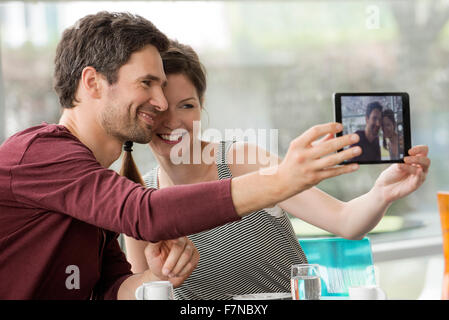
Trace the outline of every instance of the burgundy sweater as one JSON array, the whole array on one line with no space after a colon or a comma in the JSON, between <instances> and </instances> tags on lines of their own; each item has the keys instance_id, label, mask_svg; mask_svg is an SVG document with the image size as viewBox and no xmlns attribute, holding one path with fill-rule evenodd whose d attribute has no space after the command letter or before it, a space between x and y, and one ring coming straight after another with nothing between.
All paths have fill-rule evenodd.
<instances>
[{"instance_id":1,"label":"burgundy sweater","mask_svg":"<svg viewBox=\"0 0 449 320\"><path fill-rule=\"evenodd\" d=\"M153 242L197 233L239 219L232 202L230 186L230 179L193 185L177 186L158 190L145 188L100 165L91 151L62 125L44 124L16 133L0 146L0 299L116 299L118 289L123 281L131 275L130 266L117 241L118 232L135 238Z\"/></svg>"}]
</instances>

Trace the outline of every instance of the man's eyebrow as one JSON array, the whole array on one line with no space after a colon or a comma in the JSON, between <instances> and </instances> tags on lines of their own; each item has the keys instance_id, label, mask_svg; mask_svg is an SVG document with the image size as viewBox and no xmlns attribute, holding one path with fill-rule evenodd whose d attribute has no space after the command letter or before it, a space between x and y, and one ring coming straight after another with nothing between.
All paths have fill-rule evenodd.
<instances>
[{"instance_id":1,"label":"man's eyebrow","mask_svg":"<svg viewBox=\"0 0 449 320\"><path fill-rule=\"evenodd\" d=\"M167 80L165 79L166 78L162 79L156 76L151 74L147 74L139 78L139 80L148 80L160 82L163 87L165 87L167 84Z\"/></svg>"}]
</instances>

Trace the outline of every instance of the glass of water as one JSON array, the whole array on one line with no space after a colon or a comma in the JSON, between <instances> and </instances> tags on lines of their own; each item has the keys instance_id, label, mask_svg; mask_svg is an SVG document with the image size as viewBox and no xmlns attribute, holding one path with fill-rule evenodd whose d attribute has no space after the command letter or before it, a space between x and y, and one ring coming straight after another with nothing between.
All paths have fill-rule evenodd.
<instances>
[{"instance_id":1,"label":"glass of water","mask_svg":"<svg viewBox=\"0 0 449 320\"><path fill-rule=\"evenodd\" d=\"M321 295L321 282L318 264L297 264L291 266L291 288L292 300L319 300Z\"/></svg>"}]
</instances>

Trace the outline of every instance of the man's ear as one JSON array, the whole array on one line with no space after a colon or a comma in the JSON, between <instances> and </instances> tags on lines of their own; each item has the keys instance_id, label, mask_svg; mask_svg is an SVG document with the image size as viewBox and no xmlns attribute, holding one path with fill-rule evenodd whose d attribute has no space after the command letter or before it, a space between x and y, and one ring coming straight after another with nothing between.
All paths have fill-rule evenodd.
<instances>
[{"instance_id":1,"label":"man's ear","mask_svg":"<svg viewBox=\"0 0 449 320\"><path fill-rule=\"evenodd\" d=\"M104 86L103 83L105 80L103 75L96 71L96 69L90 66L83 68L81 79L81 84L88 95L95 99L101 98L102 92Z\"/></svg>"}]
</instances>

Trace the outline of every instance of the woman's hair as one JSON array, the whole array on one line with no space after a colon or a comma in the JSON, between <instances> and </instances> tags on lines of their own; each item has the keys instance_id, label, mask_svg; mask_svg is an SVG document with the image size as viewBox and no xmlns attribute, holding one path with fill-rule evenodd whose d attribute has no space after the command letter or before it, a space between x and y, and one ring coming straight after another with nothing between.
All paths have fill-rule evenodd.
<instances>
[{"instance_id":1,"label":"woman's hair","mask_svg":"<svg viewBox=\"0 0 449 320\"><path fill-rule=\"evenodd\" d=\"M174 40L170 40L169 49L161 53L164 69L166 75L175 74L183 74L190 80L195 87L201 104L206 90L206 72L204 67L200 61L197 54L190 46L182 44Z\"/></svg>"},{"instance_id":2,"label":"woman's hair","mask_svg":"<svg viewBox=\"0 0 449 320\"><path fill-rule=\"evenodd\" d=\"M132 151L133 142L129 141L126 141L124 145L124 153L125 151L122 161L122 165L120 171L120 175L126 177L132 181L140 184L143 186L145 186L144 182L131 153Z\"/></svg>"},{"instance_id":3,"label":"woman's hair","mask_svg":"<svg viewBox=\"0 0 449 320\"><path fill-rule=\"evenodd\" d=\"M165 75L176 74L181 74L186 76L192 83L196 89L201 106L203 104L204 96L206 89L206 72L204 67L200 61L198 56L194 50L189 46L180 43L175 40L170 40L168 50L161 52ZM120 175L124 176L137 183L144 185L144 183L133 158L131 152L132 142L129 141L125 143L124 149L125 153L122 160Z\"/></svg>"},{"instance_id":4,"label":"woman's hair","mask_svg":"<svg viewBox=\"0 0 449 320\"><path fill-rule=\"evenodd\" d=\"M384 109L382 113L382 120L383 122L383 118L386 117L391 121L394 127L396 127L396 123L394 113L391 109ZM386 139L384 134L383 137L383 146L386 150L387 148L387 144Z\"/></svg>"}]
</instances>

